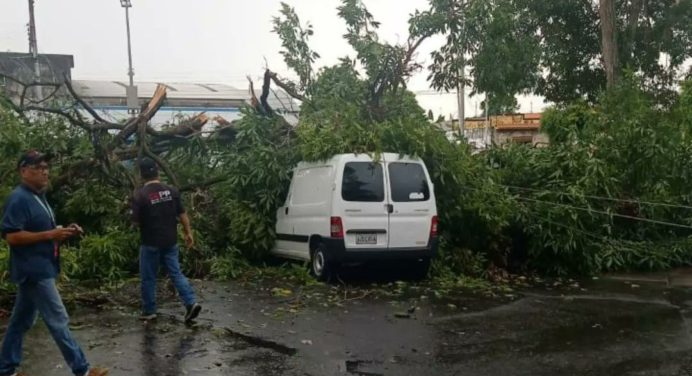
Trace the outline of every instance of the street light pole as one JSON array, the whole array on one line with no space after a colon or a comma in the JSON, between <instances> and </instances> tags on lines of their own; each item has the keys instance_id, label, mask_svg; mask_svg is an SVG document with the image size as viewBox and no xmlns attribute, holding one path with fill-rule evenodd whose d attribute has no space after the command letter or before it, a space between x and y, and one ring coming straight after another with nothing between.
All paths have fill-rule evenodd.
<instances>
[{"instance_id":1,"label":"street light pole","mask_svg":"<svg viewBox=\"0 0 692 376\"><path fill-rule=\"evenodd\" d=\"M462 26L462 44L460 60L461 60L460 68L458 74L458 81L457 91L459 127L461 136L465 138L465 83L466 79L465 62L465 57L464 55L466 43L466 33L465 26L466 28L465 16L466 18L465 9L465 0L460 0L460 6L462 14L461 20Z\"/></svg>"},{"instance_id":2,"label":"street light pole","mask_svg":"<svg viewBox=\"0 0 692 376\"><path fill-rule=\"evenodd\" d=\"M40 65L37 46L37 41L35 21L34 8L34 0L28 0L29 10L29 17L30 15L29 30L30 53L34 61L34 82L40 82L42 81ZM42 99L42 88L39 84L34 87L34 96L37 101Z\"/></svg>"},{"instance_id":3,"label":"street light pole","mask_svg":"<svg viewBox=\"0 0 692 376\"><path fill-rule=\"evenodd\" d=\"M131 115L136 115L139 111L138 95L137 88L134 84L134 71L132 62L131 43L131 38L129 16L129 8L132 8L131 0L120 0L121 6L125 8L127 36L128 58L128 64L129 85L126 89L128 113Z\"/></svg>"}]
</instances>

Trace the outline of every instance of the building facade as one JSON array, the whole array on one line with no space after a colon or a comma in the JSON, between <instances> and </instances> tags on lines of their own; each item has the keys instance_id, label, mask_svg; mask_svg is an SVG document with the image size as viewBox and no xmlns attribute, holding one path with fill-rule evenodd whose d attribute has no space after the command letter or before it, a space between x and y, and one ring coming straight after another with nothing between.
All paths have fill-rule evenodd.
<instances>
[{"instance_id":1,"label":"building facade","mask_svg":"<svg viewBox=\"0 0 692 376\"><path fill-rule=\"evenodd\" d=\"M525 114L517 114L490 116L488 119L484 118L466 118L464 125L464 136L468 143L478 149L483 149L492 144L499 145L510 143L524 143L536 146L544 145L548 143L548 136L541 132L541 123L542 115L539 113L527 113ZM446 134L449 140L453 140L459 136L459 124L458 120L441 122L437 124Z\"/></svg>"},{"instance_id":2,"label":"building facade","mask_svg":"<svg viewBox=\"0 0 692 376\"><path fill-rule=\"evenodd\" d=\"M74 60L72 55L48 54L38 54L38 64L40 76L37 80L36 73L36 60L30 53L0 52L0 73L13 78L27 84L39 81L45 83L62 83L66 79L71 80L72 76L71 72L74 66ZM16 98L20 96L23 89L21 85L9 79L0 76L0 90L11 98ZM30 98L35 99L37 92L33 90L27 94ZM42 88L41 94L49 95ZM67 94L64 90L61 94Z\"/></svg>"}]
</instances>

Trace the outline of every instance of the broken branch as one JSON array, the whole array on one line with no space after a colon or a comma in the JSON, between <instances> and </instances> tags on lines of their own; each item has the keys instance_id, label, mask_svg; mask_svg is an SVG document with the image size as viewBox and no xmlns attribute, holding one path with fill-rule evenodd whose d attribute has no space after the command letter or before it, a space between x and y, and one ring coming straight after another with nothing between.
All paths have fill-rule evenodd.
<instances>
[{"instance_id":1,"label":"broken branch","mask_svg":"<svg viewBox=\"0 0 692 376\"><path fill-rule=\"evenodd\" d=\"M279 87L292 97L298 100L302 101L306 101L306 97L304 95L300 94L292 87L279 79L276 73L275 73L268 70L264 73L268 73L272 81Z\"/></svg>"},{"instance_id":2,"label":"broken branch","mask_svg":"<svg viewBox=\"0 0 692 376\"><path fill-rule=\"evenodd\" d=\"M77 102L80 106L86 110L96 121L103 124L109 128L107 129L122 129L124 126L117 124L112 123L105 120L88 104L77 94L72 85L69 79L65 76L65 85L67 89L71 95ZM103 126L98 128L104 128Z\"/></svg>"},{"instance_id":3,"label":"broken branch","mask_svg":"<svg viewBox=\"0 0 692 376\"><path fill-rule=\"evenodd\" d=\"M260 98L260 102L267 116L273 115L273 111L268 103L267 99L270 91L270 87L272 76L270 71L266 69L264 76L262 91Z\"/></svg>"}]
</instances>

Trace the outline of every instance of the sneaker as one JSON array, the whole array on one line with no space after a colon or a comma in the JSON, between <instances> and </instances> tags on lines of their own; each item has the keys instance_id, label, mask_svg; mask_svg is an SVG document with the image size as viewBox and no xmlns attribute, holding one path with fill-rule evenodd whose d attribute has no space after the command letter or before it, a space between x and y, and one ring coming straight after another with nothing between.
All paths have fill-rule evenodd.
<instances>
[{"instance_id":1,"label":"sneaker","mask_svg":"<svg viewBox=\"0 0 692 376\"><path fill-rule=\"evenodd\" d=\"M89 371L83 376L105 376L108 374L109 370L106 368L90 368Z\"/></svg>"},{"instance_id":2,"label":"sneaker","mask_svg":"<svg viewBox=\"0 0 692 376\"><path fill-rule=\"evenodd\" d=\"M145 314L147 313L142 313L139 318L142 321L149 321L154 320L157 318L157 314L155 313Z\"/></svg>"},{"instance_id":3,"label":"sneaker","mask_svg":"<svg viewBox=\"0 0 692 376\"><path fill-rule=\"evenodd\" d=\"M186 307L185 322L187 323L197 318L202 309L201 305L195 303Z\"/></svg>"}]
</instances>

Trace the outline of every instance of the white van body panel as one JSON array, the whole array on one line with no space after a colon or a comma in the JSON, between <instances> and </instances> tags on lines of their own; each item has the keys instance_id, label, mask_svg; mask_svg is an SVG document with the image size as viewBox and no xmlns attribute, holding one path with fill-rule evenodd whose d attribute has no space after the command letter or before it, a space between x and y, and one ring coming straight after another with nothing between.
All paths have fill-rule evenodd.
<instances>
[{"instance_id":1,"label":"white van body panel","mask_svg":"<svg viewBox=\"0 0 692 376\"><path fill-rule=\"evenodd\" d=\"M429 250L435 253L430 234L432 218L437 216L434 191L427 169L421 160L392 153L383 153L376 160L368 154L339 154L328 160L319 162L301 162L294 170L285 205L277 210L277 222L276 227L277 239L273 253L279 256L302 260L310 260L311 242L315 239L331 240L331 218L339 217L343 225L343 239L338 239L341 250L351 257L365 256L369 254L386 255L391 251L418 251Z\"/></svg>"}]
</instances>

